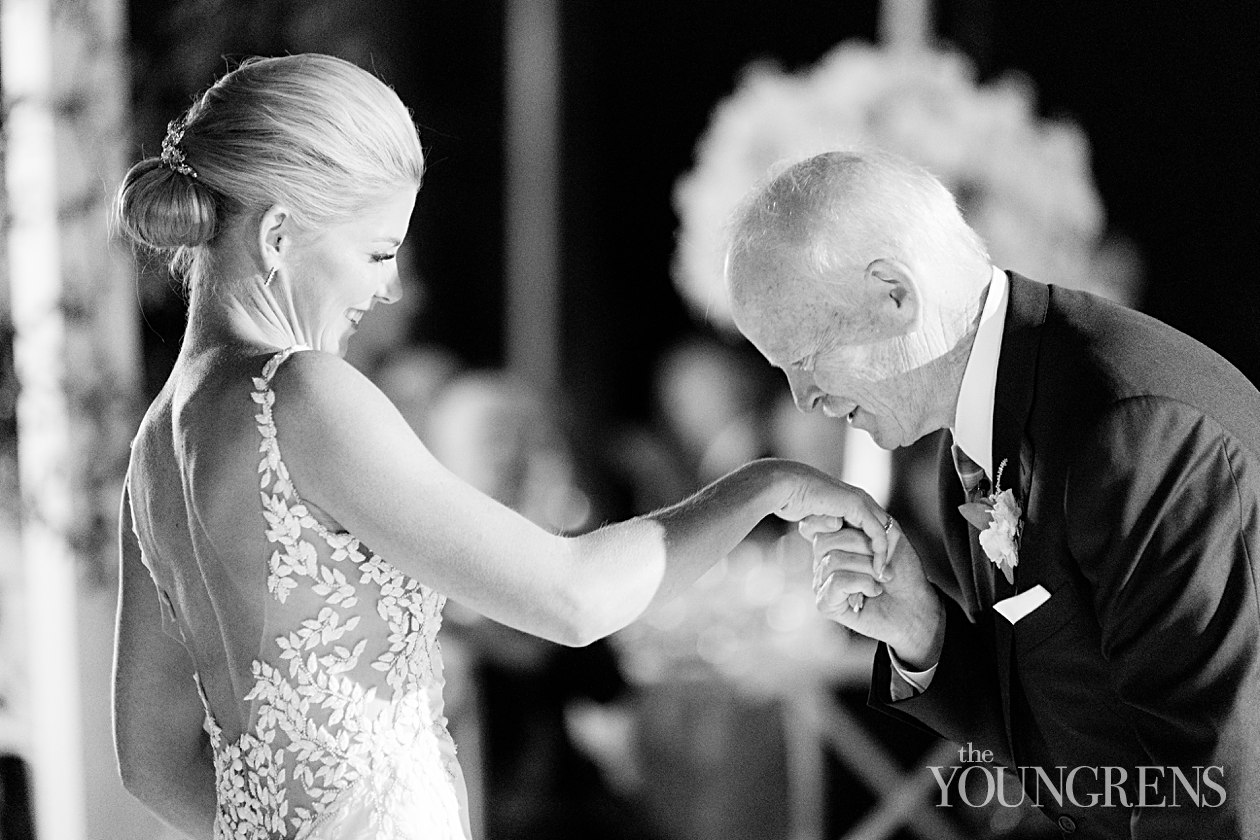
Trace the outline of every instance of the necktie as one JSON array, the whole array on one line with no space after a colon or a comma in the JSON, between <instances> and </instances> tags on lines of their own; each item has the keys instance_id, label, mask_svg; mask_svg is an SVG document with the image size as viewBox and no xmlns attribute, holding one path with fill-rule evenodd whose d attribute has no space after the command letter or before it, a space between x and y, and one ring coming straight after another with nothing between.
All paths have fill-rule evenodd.
<instances>
[{"instance_id":1,"label":"necktie","mask_svg":"<svg viewBox=\"0 0 1260 840\"><path fill-rule=\"evenodd\" d=\"M957 444L952 444L951 449L956 470L966 494L968 502L974 502L983 497L988 491L988 479L982 467L968 456Z\"/></svg>"},{"instance_id":2,"label":"necktie","mask_svg":"<svg viewBox=\"0 0 1260 840\"><path fill-rule=\"evenodd\" d=\"M966 496L967 503L979 501L988 494L990 482L982 467L972 459L955 443L950 446L955 467ZM979 543L979 531L968 522L974 583L983 607L991 606L995 601L995 570Z\"/></svg>"}]
</instances>

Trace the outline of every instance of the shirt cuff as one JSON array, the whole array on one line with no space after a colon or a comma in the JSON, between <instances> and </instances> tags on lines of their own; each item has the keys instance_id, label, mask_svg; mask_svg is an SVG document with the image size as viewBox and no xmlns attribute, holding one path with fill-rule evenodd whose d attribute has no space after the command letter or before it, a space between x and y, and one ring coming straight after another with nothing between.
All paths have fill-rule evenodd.
<instances>
[{"instance_id":1,"label":"shirt cuff","mask_svg":"<svg viewBox=\"0 0 1260 840\"><path fill-rule=\"evenodd\" d=\"M928 669L920 671L911 670L902 663L890 646L888 651L892 667L890 694L891 699L895 702L915 696L927 690L931 683L939 663L933 665Z\"/></svg>"}]
</instances>

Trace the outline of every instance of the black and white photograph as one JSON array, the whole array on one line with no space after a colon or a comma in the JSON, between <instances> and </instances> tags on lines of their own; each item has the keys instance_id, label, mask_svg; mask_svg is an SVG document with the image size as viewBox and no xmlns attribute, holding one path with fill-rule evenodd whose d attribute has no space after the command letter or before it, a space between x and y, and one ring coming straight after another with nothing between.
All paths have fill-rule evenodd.
<instances>
[{"instance_id":1,"label":"black and white photograph","mask_svg":"<svg viewBox=\"0 0 1260 840\"><path fill-rule=\"evenodd\" d=\"M1016 0L687 0L589 3L572 0L0 0L0 840L1260 840L1260 197L1260 7L1240 3L1186 5Z\"/></svg>"}]
</instances>

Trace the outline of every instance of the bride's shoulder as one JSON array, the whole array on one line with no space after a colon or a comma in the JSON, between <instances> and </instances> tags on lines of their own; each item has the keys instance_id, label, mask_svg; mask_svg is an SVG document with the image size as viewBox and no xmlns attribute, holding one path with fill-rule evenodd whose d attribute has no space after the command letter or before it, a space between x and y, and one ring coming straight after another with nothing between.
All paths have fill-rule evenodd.
<instances>
[{"instance_id":1,"label":"bride's shoulder","mask_svg":"<svg viewBox=\"0 0 1260 840\"><path fill-rule=\"evenodd\" d=\"M334 354L314 350L293 353L276 368L271 378L272 411L280 436L294 443L309 444L308 451L319 452L321 447L344 441L348 438L373 438L378 440L398 431L399 417L396 408L368 377L342 358Z\"/></svg>"},{"instance_id":2,"label":"bride's shoulder","mask_svg":"<svg viewBox=\"0 0 1260 840\"><path fill-rule=\"evenodd\" d=\"M335 354L316 350L302 350L274 358L267 366L276 365L269 378L277 403L300 406L309 411L362 408L365 402L369 404L386 398L370 379L343 358Z\"/></svg>"},{"instance_id":3,"label":"bride's shoulder","mask_svg":"<svg viewBox=\"0 0 1260 840\"><path fill-rule=\"evenodd\" d=\"M130 482L134 483L138 476L145 476L149 473L162 470L173 457L173 409L170 382L153 399L146 410L130 443L128 474Z\"/></svg>"},{"instance_id":4,"label":"bride's shoulder","mask_svg":"<svg viewBox=\"0 0 1260 840\"><path fill-rule=\"evenodd\" d=\"M270 408L276 439L291 477L307 502L315 504L337 519L347 486L359 487L364 476L370 475L387 487L391 482L383 476L404 466L411 475L433 466L433 460L397 409L369 378L337 355L306 350L283 360L271 378Z\"/></svg>"}]
</instances>

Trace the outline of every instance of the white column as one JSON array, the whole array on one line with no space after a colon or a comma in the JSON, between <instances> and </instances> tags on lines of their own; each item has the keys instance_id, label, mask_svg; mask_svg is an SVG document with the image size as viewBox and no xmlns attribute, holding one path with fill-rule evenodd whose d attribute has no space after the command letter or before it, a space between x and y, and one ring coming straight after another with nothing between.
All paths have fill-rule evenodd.
<instances>
[{"instance_id":1,"label":"white column","mask_svg":"<svg viewBox=\"0 0 1260 840\"><path fill-rule=\"evenodd\" d=\"M505 157L506 161L505 290L507 360L509 367L545 391L558 384L560 368L561 316L559 247L560 243L560 165L561 53L558 0L507 0L505 12Z\"/></svg>"},{"instance_id":2,"label":"white column","mask_svg":"<svg viewBox=\"0 0 1260 840\"><path fill-rule=\"evenodd\" d=\"M21 640L21 689L8 716L22 734L15 745L31 765L36 825L39 837L70 840L142 836L134 802L122 792L113 763L109 718L109 650L117 564L115 542L117 499L136 418L139 376L135 278L128 252L110 239L108 220L112 196L127 165L129 95L124 54L122 0L0 0L0 75L6 111L5 201L10 222L5 232L8 299L15 331L15 366L18 379L18 458L22 504L20 558L3 557L5 580L18 580L15 614L4 614L5 629ZM88 657L79 642L93 640Z\"/></svg>"},{"instance_id":3,"label":"white column","mask_svg":"<svg viewBox=\"0 0 1260 840\"><path fill-rule=\"evenodd\" d=\"M21 551L27 650L27 696L16 701L21 715L30 725L26 756L31 766L36 829L39 837L78 840L85 836L77 639L77 564L69 541L74 493L70 417L65 385L66 324L63 316L52 70L51 3L47 0L4 0L0 8L0 74L7 113L5 171L9 220L7 240L11 308L15 331L15 366L20 388L17 407L19 472L23 509Z\"/></svg>"}]
</instances>

